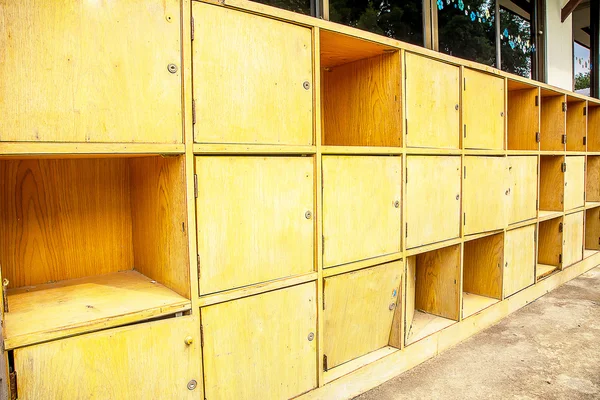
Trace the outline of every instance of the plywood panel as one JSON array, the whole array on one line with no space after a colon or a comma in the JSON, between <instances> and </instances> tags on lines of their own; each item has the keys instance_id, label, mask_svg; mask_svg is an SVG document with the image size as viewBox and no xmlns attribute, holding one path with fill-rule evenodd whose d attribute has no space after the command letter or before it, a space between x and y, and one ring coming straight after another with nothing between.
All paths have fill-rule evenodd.
<instances>
[{"instance_id":1,"label":"plywood panel","mask_svg":"<svg viewBox=\"0 0 600 400\"><path fill-rule=\"evenodd\" d=\"M400 57L398 52L356 61L336 67L326 69L322 75L323 127L323 145L368 146L402 146L402 122L401 109L402 105Z\"/></svg>"},{"instance_id":2,"label":"plywood panel","mask_svg":"<svg viewBox=\"0 0 600 400\"><path fill-rule=\"evenodd\" d=\"M406 221L407 225L406 236L406 248L412 248L417 246L454 238L460 236L460 209L461 161L460 157L440 156L407 156L406 203Z\"/></svg>"},{"instance_id":3,"label":"plywood panel","mask_svg":"<svg viewBox=\"0 0 600 400\"><path fill-rule=\"evenodd\" d=\"M562 171L562 165L564 161L564 157L560 156L540 156L540 182L539 205L540 210L551 211L562 211L564 202L565 179L565 175Z\"/></svg>"},{"instance_id":4,"label":"plywood panel","mask_svg":"<svg viewBox=\"0 0 600 400\"><path fill-rule=\"evenodd\" d=\"M327 369L331 369L338 365L388 345L402 273L403 266L401 261L395 262L331 277L324 280L324 330L323 334L324 342L324 354L327 358Z\"/></svg>"},{"instance_id":5,"label":"plywood panel","mask_svg":"<svg viewBox=\"0 0 600 400\"><path fill-rule=\"evenodd\" d=\"M600 208L597 207L592 209L586 210L585 219L585 249L596 250L600 250Z\"/></svg>"},{"instance_id":6,"label":"plywood panel","mask_svg":"<svg viewBox=\"0 0 600 400\"><path fill-rule=\"evenodd\" d=\"M190 286L187 217L184 163L183 156L170 158L158 157L147 157L130 159L131 202L132 206L134 264L136 270L170 288L185 297L190 298Z\"/></svg>"},{"instance_id":7,"label":"plywood panel","mask_svg":"<svg viewBox=\"0 0 600 400\"><path fill-rule=\"evenodd\" d=\"M323 258L324 267L328 267L400 251L401 171L402 162L400 157L374 156L324 156L322 161L323 169L323 233L324 237Z\"/></svg>"},{"instance_id":8,"label":"plywood panel","mask_svg":"<svg viewBox=\"0 0 600 400\"><path fill-rule=\"evenodd\" d=\"M415 308L422 311L449 319L458 320L459 312L459 308L458 304L459 300L460 262L460 245L456 245L420 254L416 256L416 279Z\"/></svg>"},{"instance_id":9,"label":"plywood panel","mask_svg":"<svg viewBox=\"0 0 600 400\"><path fill-rule=\"evenodd\" d=\"M600 107L596 106L590 106L588 111L587 134L587 151L600 151ZM588 103L590 105L593 103Z\"/></svg>"},{"instance_id":10,"label":"plywood panel","mask_svg":"<svg viewBox=\"0 0 600 400\"><path fill-rule=\"evenodd\" d=\"M315 282L300 285L202 308L201 314L204 337L204 365L205 399L289 399L317 387L316 319L317 303Z\"/></svg>"},{"instance_id":11,"label":"plywood panel","mask_svg":"<svg viewBox=\"0 0 600 400\"><path fill-rule=\"evenodd\" d=\"M558 96L545 96L541 98L541 132L540 130L541 139L540 146L541 150L554 151L560 151L565 149L565 145L562 141L562 137L566 132L566 118L565 114L562 110L562 105L565 100L565 95L560 95Z\"/></svg>"},{"instance_id":12,"label":"plywood panel","mask_svg":"<svg viewBox=\"0 0 600 400\"><path fill-rule=\"evenodd\" d=\"M600 156L588 156L586 166L586 201L591 202L596 202L600 201Z\"/></svg>"},{"instance_id":13,"label":"plywood panel","mask_svg":"<svg viewBox=\"0 0 600 400\"><path fill-rule=\"evenodd\" d=\"M12 288L133 269L134 263L132 243L132 228L128 161L124 159L29 159L25 160L5 160L0 162L0 185L3 189L0 193L0 260L4 277L8 279Z\"/></svg>"},{"instance_id":14,"label":"plywood panel","mask_svg":"<svg viewBox=\"0 0 600 400\"><path fill-rule=\"evenodd\" d=\"M504 236L503 233L465 242L463 252L464 256L463 263L463 291L469 293L498 299L502 299L502 283L504 259Z\"/></svg>"},{"instance_id":15,"label":"plywood panel","mask_svg":"<svg viewBox=\"0 0 600 400\"><path fill-rule=\"evenodd\" d=\"M200 337L197 318L185 317L109 330L17 349L14 353L15 368L18 378L18 399L87 399L99 396L104 399L165 398L192 399L202 398L202 380ZM193 380L197 382L195 390L189 390L187 384ZM185 342L187 337L191 338L191 345Z\"/></svg>"},{"instance_id":16,"label":"plywood panel","mask_svg":"<svg viewBox=\"0 0 600 400\"><path fill-rule=\"evenodd\" d=\"M401 276L399 288L397 293L393 319L392 324L388 345L400 349L402 346L404 334L404 305L404 281L403 276ZM402 272L404 272L403 260L400 260Z\"/></svg>"},{"instance_id":17,"label":"plywood panel","mask_svg":"<svg viewBox=\"0 0 600 400\"><path fill-rule=\"evenodd\" d=\"M579 212L577 213L569 214L564 217L563 230L563 266L566 267L571 265L583 259L584 227L584 212Z\"/></svg>"},{"instance_id":18,"label":"plywood panel","mask_svg":"<svg viewBox=\"0 0 600 400\"><path fill-rule=\"evenodd\" d=\"M508 224L528 220L536 217L537 181L537 156L507 156L508 166L509 188L510 192L508 198Z\"/></svg>"},{"instance_id":19,"label":"plywood panel","mask_svg":"<svg viewBox=\"0 0 600 400\"><path fill-rule=\"evenodd\" d=\"M312 38L310 29L244 12L195 1L192 6L195 28L195 36L200 39L194 41L193 50L194 93L196 110L195 141L213 143L248 143L302 145L313 144L313 130Z\"/></svg>"},{"instance_id":20,"label":"plywood panel","mask_svg":"<svg viewBox=\"0 0 600 400\"><path fill-rule=\"evenodd\" d=\"M536 227L535 224L505 232L504 260L505 262L504 267L503 288L505 298L531 285L535 282L535 254L536 250L535 241L535 235Z\"/></svg>"},{"instance_id":21,"label":"plywood panel","mask_svg":"<svg viewBox=\"0 0 600 400\"><path fill-rule=\"evenodd\" d=\"M586 146L583 139L586 137L586 101L568 101L567 108L566 122L567 126L566 130L567 136L567 140L566 147L568 151L586 151Z\"/></svg>"},{"instance_id":22,"label":"plywood panel","mask_svg":"<svg viewBox=\"0 0 600 400\"><path fill-rule=\"evenodd\" d=\"M564 200L564 209L569 210L574 208L584 206L585 176L585 156L569 156L565 158L567 166L565 177Z\"/></svg>"},{"instance_id":23,"label":"plywood panel","mask_svg":"<svg viewBox=\"0 0 600 400\"><path fill-rule=\"evenodd\" d=\"M507 166L506 158L500 157L466 156L464 160L463 183L463 213L464 234L471 234L503 228L507 223L506 213L508 201Z\"/></svg>"},{"instance_id":24,"label":"plywood panel","mask_svg":"<svg viewBox=\"0 0 600 400\"><path fill-rule=\"evenodd\" d=\"M412 325L416 310L416 284L417 272L416 274L417 261L416 256L407 257L406 266L406 275L405 282L406 280L405 310L406 308L405 317L405 336L408 336Z\"/></svg>"},{"instance_id":25,"label":"plywood panel","mask_svg":"<svg viewBox=\"0 0 600 400\"><path fill-rule=\"evenodd\" d=\"M419 147L458 148L460 139L459 82L459 67L410 53L405 53L406 77L406 118L407 134L406 139L408 147Z\"/></svg>"},{"instance_id":26,"label":"plywood panel","mask_svg":"<svg viewBox=\"0 0 600 400\"><path fill-rule=\"evenodd\" d=\"M198 184L197 213L198 229L198 249L200 268L200 294L206 294L313 271L314 243L314 160L308 157L270 157L218 156L214 157L196 157L196 169Z\"/></svg>"},{"instance_id":27,"label":"plywood panel","mask_svg":"<svg viewBox=\"0 0 600 400\"><path fill-rule=\"evenodd\" d=\"M175 0L139 0L103 3L68 0L58 2L18 1L2 0L0 4L0 47L3 53L0 59L0 70L5 78L0 83L0 141L82 142L151 142L182 143L181 101L180 2ZM171 74L167 68L170 63L176 65L179 71Z\"/></svg>"},{"instance_id":28,"label":"plywood panel","mask_svg":"<svg viewBox=\"0 0 600 400\"><path fill-rule=\"evenodd\" d=\"M563 239L563 234L560 230L562 222L562 217L561 217L545 221L539 223L538 248L538 258L537 263L560 267L561 263L559 262L562 253Z\"/></svg>"},{"instance_id":29,"label":"plywood panel","mask_svg":"<svg viewBox=\"0 0 600 400\"><path fill-rule=\"evenodd\" d=\"M463 96L462 100L463 108L463 123L466 127L466 136L463 131L463 148L480 149L504 149L504 130L505 96L504 79L495 76L464 68Z\"/></svg>"},{"instance_id":30,"label":"plywood panel","mask_svg":"<svg viewBox=\"0 0 600 400\"><path fill-rule=\"evenodd\" d=\"M392 51L398 50L392 47L332 31L320 29L320 59L322 67L327 68L341 65L362 59L373 57Z\"/></svg>"},{"instance_id":31,"label":"plywood panel","mask_svg":"<svg viewBox=\"0 0 600 400\"><path fill-rule=\"evenodd\" d=\"M536 140L536 134L540 132L539 121L539 103L536 105L536 99L539 95L538 87L518 90L509 90L507 98L507 146L509 150L537 150L539 146Z\"/></svg>"}]
</instances>

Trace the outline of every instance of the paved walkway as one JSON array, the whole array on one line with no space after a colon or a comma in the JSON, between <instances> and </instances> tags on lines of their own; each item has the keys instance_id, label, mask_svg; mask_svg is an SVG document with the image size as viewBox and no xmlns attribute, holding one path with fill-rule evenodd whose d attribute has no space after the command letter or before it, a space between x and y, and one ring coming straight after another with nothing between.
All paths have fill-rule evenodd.
<instances>
[{"instance_id":1,"label":"paved walkway","mask_svg":"<svg viewBox=\"0 0 600 400\"><path fill-rule=\"evenodd\" d=\"M355 400L438 399L442 400L495 399L543 400L564 399L600 399L600 266L567 283L511 315L495 325L436 357L360 396Z\"/></svg>"}]
</instances>

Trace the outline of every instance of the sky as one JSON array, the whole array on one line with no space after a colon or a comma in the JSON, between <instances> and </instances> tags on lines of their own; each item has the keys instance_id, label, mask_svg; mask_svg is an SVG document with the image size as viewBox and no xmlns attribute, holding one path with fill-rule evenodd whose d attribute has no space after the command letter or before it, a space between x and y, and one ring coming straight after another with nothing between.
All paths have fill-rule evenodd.
<instances>
[{"instance_id":1,"label":"sky","mask_svg":"<svg viewBox=\"0 0 600 400\"><path fill-rule=\"evenodd\" d=\"M589 71L589 68L586 69L586 68L578 63L577 58L582 58L585 60L589 61L590 59L590 51L586 47L582 46L575 42L574 45L574 50L575 62L574 64L575 68L574 72L576 74Z\"/></svg>"}]
</instances>

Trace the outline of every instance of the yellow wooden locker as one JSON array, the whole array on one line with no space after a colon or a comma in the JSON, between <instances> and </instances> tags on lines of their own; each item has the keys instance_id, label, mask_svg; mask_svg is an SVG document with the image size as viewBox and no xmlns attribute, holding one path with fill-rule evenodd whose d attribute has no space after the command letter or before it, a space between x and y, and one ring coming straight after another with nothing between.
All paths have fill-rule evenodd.
<instances>
[{"instance_id":1,"label":"yellow wooden locker","mask_svg":"<svg viewBox=\"0 0 600 400\"><path fill-rule=\"evenodd\" d=\"M567 267L583 259L584 233L584 212L582 211L576 213L565 215L563 225L563 267Z\"/></svg>"},{"instance_id":2,"label":"yellow wooden locker","mask_svg":"<svg viewBox=\"0 0 600 400\"><path fill-rule=\"evenodd\" d=\"M407 52L405 56L406 80L406 143L408 147L458 148L460 137L460 112L459 108L460 100L459 67Z\"/></svg>"},{"instance_id":3,"label":"yellow wooden locker","mask_svg":"<svg viewBox=\"0 0 600 400\"><path fill-rule=\"evenodd\" d=\"M600 250L600 207L596 207L591 209L586 210L585 215L585 248L586 256L592 253L587 250L595 252Z\"/></svg>"},{"instance_id":4,"label":"yellow wooden locker","mask_svg":"<svg viewBox=\"0 0 600 400\"><path fill-rule=\"evenodd\" d=\"M458 237L460 233L460 210L461 160L459 156L424 156L408 155L407 159L406 182L406 226L405 239L407 248L411 248Z\"/></svg>"},{"instance_id":5,"label":"yellow wooden locker","mask_svg":"<svg viewBox=\"0 0 600 400\"><path fill-rule=\"evenodd\" d=\"M539 150L540 130L539 117L540 113L539 100L539 88L533 85L529 85L522 82L509 79L507 86L508 90L507 99L507 150Z\"/></svg>"},{"instance_id":6,"label":"yellow wooden locker","mask_svg":"<svg viewBox=\"0 0 600 400\"><path fill-rule=\"evenodd\" d=\"M2 55L0 59L0 69L3 79L0 89L0 129L2 141L75 142L137 142L182 143L182 112L181 17L180 1L174 0L141 0L106 2L67 0L61 2L28 0L20 1L1 0L0 5L2 12Z\"/></svg>"},{"instance_id":7,"label":"yellow wooden locker","mask_svg":"<svg viewBox=\"0 0 600 400\"><path fill-rule=\"evenodd\" d=\"M508 223L511 224L531 219L536 217L537 189L537 156L507 156L508 168L509 189L508 204Z\"/></svg>"},{"instance_id":8,"label":"yellow wooden locker","mask_svg":"<svg viewBox=\"0 0 600 400\"><path fill-rule=\"evenodd\" d=\"M575 208L584 206L585 176L585 156L566 156L565 161L566 165L564 189L564 210L568 211Z\"/></svg>"},{"instance_id":9,"label":"yellow wooden locker","mask_svg":"<svg viewBox=\"0 0 600 400\"><path fill-rule=\"evenodd\" d=\"M500 150L504 148L504 137L505 91L503 78L465 68L463 74L463 94L462 98L463 112L463 147L469 149L493 149Z\"/></svg>"},{"instance_id":10,"label":"yellow wooden locker","mask_svg":"<svg viewBox=\"0 0 600 400\"><path fill-rule=\"evenodd\" d=\"M543 221L539 223L538 240L538 250L536 270L536 281L552 273L556 270L562 268L563 262L563 217L559 217L552 219Z\"/></svg>"},{"instance_id":11,"label":"yellow wooden locker","mask_svg":"<svg viewBox=\"0 0 600 400\"><path fill-rule=\"evenodd\" d=\"M317 369L316 310L317 312L316 284L312 282L210 306L201 309L202 327L204 338L203 352L204 356L205 399L226 399L239 400L272 399L276 400L293 398L316 387Z\"/></svg>"},{"instance_id":12,"label":"yellow wooden locker","mask_svg":"<svg viewBox=\"0 0 600 400\"><path fill-rule=\"evenodd\" d=\"M587 112L586 101L572 96L567 96L566 125L566 147L567 151L586 151L586 138Z\"/></svg>"},{"instance_id":13,"label":"yellow wooden locker","mask_svg":"<svg viewBox=\"0 0 600 400\"><path fill-rule=\"evenodd\" d=\"M309 145L313 143L313 129L312 33L308 28L232 9L194 1L192 7L196 39L193 43L194 78L193 83L196 119L195 130L195 141L205 143L233 143L299 145Z\"/></svg>"},{"instance_id":14,"label":"yellow wooden locker","mask_svg":"<svg viewBox=\"0 0 600 400\"><path fill-rule=\"evenodd\" d=\"M505 233L504 259L505 263L504 267L503 290L503 294L505 298L531 285L535 282L535 259L536 247L535 238L536 226L535 224L508 231Z\"/></svg>"},{"instance_id":15,"label":"yellow wooden locker","mask_svg":"<svg viewBox=\"0 0 600 400\"><path fill-rule=\"evenodd\" d=\"M401 171L402 161L400 157L380 156L323 156L322 162L323 174L323 258L324 268L401 251Z\"/></svg>"}]
</instances>

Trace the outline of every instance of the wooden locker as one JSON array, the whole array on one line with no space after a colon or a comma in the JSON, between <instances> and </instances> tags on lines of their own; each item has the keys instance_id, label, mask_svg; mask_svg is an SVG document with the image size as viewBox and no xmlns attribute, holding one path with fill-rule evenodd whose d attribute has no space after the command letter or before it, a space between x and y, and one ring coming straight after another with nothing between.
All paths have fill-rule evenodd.
<instances>
[{"instance_id":1,"label":"wooden locker","mask_svg":"<svg viewBox=\"0 0 600 400\"><path fill-rule=\"evenodd\" d=\"M535 261L536 245L535 240L536 224L527 226L505 232L504 261L503 294L505 298L531 285L535 282Z\"/></svg>"},{"instance_id":2,"label":"wooden locker","mask_svg":"<svg viewBox=\"0 0 600 400\"><path fill-rule=\"evenodd\" d=\"M567 211L579 207L583 207L585 203L584 199L585 183L585 156L567 156L565 159L566 167L564 189L564 210Z\"/></svg>"},{"instance_id":3,"label":"wooden locker","mask_svg":"<svg viewBox=\"0 0 600 400\"><path fill-rule=\"evenodd\" d=\"M566 215L565 214L563 225L563 267L567 267L583 259L584 233L584 211Z\"/></svg>"},{"instance_id":4,"label":"wooden locker","mask_svg":"<svg viewBox=\"0 0 600 400\"><path fill-rule=\"evenodd\" d=\"M585 211L585 244L584 249L587 250L600 251L600 207L594 207L596 208L589 209Z\"/></svg>"},{"instance_id":5,"label":"wooden locker","mask_svg":"<svg viewBox=\"0 0 600 400\"><path fill-rule=\"evenodd\" d=\"M511 224L531 219L536 217L537 183L537 156L507 156L508 168L509 188L508 205L509 209L508 214L508 223Z\"/></svg>"},{"instance_id":6,"label":"wooden locker","mask_svg":"<svg viewBox=\"0 0 600 400\"><path fill-rule=\"evenodd\" d=\"M586 130L587 118L586 101L575 97L567 96L566 127L566 132L567 136L566 147L567 151L586 151Z\"/></svg>"},{"instance_id":7,"label":"wooden locker","mask_svg":"<svg viewBox=\"0 0 600 400\"><path fill-rule=\"evenodd\" d=\"M539 88L532 85L528 85L521 82L515 81L508 79L507 112L507 150L539 150L539 141L538 143L540 129L539 118L540 113L539 100Z\"/></svg>"},{"instance_id":8,"label":"wooden locker","mask_svg":"<svg viewBox=\"0 0 600 400\"><path fill-rule=\"evenodd\" d=\"M541 135L540 148L543 151L564 151L566 139L564 136L566 133L566 115L565 111L566 105L566 100L565 95L549 90L541 89L541 113L540 117L541 121L540 134Z\"/></svg>"}]
</instances>

